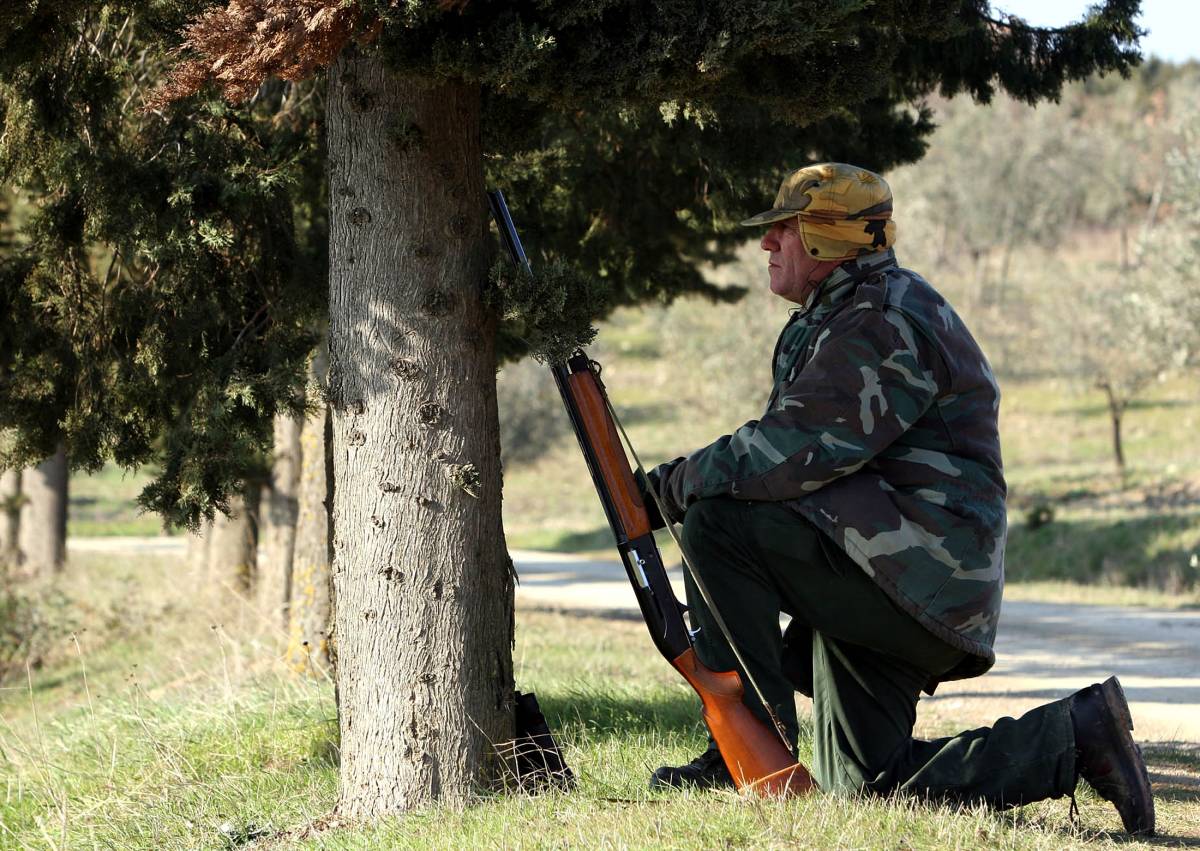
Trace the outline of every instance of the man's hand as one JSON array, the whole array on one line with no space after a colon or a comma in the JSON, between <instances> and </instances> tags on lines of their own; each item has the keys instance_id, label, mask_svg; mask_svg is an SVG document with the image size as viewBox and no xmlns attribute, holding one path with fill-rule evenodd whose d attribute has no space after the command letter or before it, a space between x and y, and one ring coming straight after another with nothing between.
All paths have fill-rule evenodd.
<instances>
[{"instance_id":1,"label":"man's hand","mask_svg":"<svg viewBox=\"0 0 1200 851\"><path fill-rule=\"evenodd\" d=\"M666 524L651 492L652 485L640 469L635 471L634 478L650 522L650 527L652 531L665 528Z\"/></svg>"},{"instance_id":2,"label":"man's hand","mask_svg":"<svg viewBox=\"0 0 1200 851\"><path fill-rule=\"evenodd\" d=\"M685 459L681 457L651 469L644 477L638 473L635 478L651 521L652 530L665 528L667 519L673 523L682 523L684 511L670 499L670 492L667 486L669 475ZM651 489L658 499L666 513L665 520L651 493Z\"/></svg>"}]
</instances>

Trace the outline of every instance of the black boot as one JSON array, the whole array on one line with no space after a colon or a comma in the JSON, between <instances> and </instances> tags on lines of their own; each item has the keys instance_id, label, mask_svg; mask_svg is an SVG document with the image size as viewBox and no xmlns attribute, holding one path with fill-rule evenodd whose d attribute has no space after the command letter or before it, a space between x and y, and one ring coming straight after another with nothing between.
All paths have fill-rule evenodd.
<instances>
[{"instance_id":1,"label":"black boot","mask_svg":"<svg viewBox=\"0 0 1200 851\"><path fill-rule=\"evenodd\" d=\"M710 741L708 749L689 763L680 767L665 766L658 768L651 777L649 784L651 791L690 786L703 789L712 788L734 788L734 782L714 742Z\"/></svg>"},{"instance_id":2,"label":"black boot","mask_svg":"<svg viewBox=\"0 0 1200 851\"><path fill-rule=\"evenodd\" d=\"M1130 735L1133 725L1124 693L1116 677L1111 677L1102 684L1095 684L1074 694L1070 699L1070 712L1074 728L1077 777L1081 777L1103 798L1116 806L1126 830L1130 834L1153 835L1155 822L1154 805L1147 770L1140 750Z\"/></svg>"}]
</instances>

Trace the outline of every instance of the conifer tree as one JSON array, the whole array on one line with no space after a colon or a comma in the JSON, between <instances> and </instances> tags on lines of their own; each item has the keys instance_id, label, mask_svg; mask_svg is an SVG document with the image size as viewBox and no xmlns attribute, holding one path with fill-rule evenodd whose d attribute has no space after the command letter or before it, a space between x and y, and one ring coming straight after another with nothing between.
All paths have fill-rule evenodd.
<instances>
[{"instance_id":1,"label":"conifer tree","mask_svg":"<svg viewBox=\"0 0 1200 851\"><path fill-rule=\"evenodd\" d=\"M305 339L291 303L272 297L265 324L254 309L265 284L281 294L296 267L271 214L282 206L262 134L235 131L255 126L254 105L221 111L208 96L211 80L235 103L259 97L268 78L303 81L330 62L325 122L329 181L329 404L332 414L333 538L343 811L354 816L406 810L434 798L462 799L496 771L490 746L511 732L512 580L502 540L494 372L498 346L513 344L550 356L586 340L588 322L610 305L704 289L694 261L719 256L734 240L732 220L771 195L781 170L824 155L879 168L920 156L929 116L908 107L930 92L968 92L986 101L998 86L1028 101L1055 96L1065 80L1135 62L1137 0L1109 0L1074 27L1042 31L992 14L984 0L801 4L641 2L531 3L234 0L191 19L182 65L151 102L163 111L132 121L138 133L112 132L160 164L157 195L180 201L125 253L143 292L171 291L174 308L204 296L202 274L217 274L219 295L206 305L224 324L203 319L205 329L238 329L209 350L193 349L198 372L186 375L164 344L143 361L185 383L172 397L135 369L142 395L190 401L154 411L170 446L180 446L178 416L197 437L148 496L149 504L194 518L234 487L240 469L214 460L215 417L242 446L265 445L272 416L298 375ZM77 65L120 89L88 51L70 55L71 34L94 25L92 5L43 3L17 22L15 52L0 68L12 93L3 102L28 137L56 133L51 117L19 113L30 93L83 79ZM82 198L55 168L26 166L23 173L63 192L42 217L37 249L0 279L35 327L43 304L69 319L72 302L56 302L47 257L60 258L63 232L72 246L107 242L95 218L123 202L95 167L81 178L102 188ZM533 280L493 268L482 199L486 172L511 193L531 246L546 250ZM22 358L43 353L71 377L102 363L138 363L136 349L113 357L72 337L65 318L54 334L17 341ZM212 169L204 154L234 162L230 145L247 158L250 181L220 171L222 192L164 191L183 171ZM53 384L49 409L106 424L139 398L126 390L84 412ZM91 430L61 421L83 432L77 463L129 442L123 429ZM65 430L29 413L11 419L31 452ZM29 63L47 43L58 43L58 79ZM187 14L191 4L146 4L145 15ZM71 116L72 96L53 93L58 115ZM76 133L74 147L90 163L87 134ZM110 384L123 390L135 382L123 375ZM501 316L515 333L500 339Z\"/></svg>"}]
</instances>

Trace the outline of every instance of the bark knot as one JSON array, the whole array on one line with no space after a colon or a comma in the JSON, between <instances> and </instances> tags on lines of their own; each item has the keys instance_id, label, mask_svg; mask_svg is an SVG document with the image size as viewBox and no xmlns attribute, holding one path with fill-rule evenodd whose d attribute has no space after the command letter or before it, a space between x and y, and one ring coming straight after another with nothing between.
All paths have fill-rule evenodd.
<instances>
[{"instance_id":1,"label":"bark knot","mask_svg":"<svg viewBox=\"0 0 1200 851\"><path fill-rule=\"evenodd\" d=\"M371 111L375 105L375 97L373 93L362 86L354 85L350 89L348 97L351 110L358 113L363 113Z\"/></svg>"},{"instance_id":2,"label":"bark knot","mask_svg":"<svg viewBox=\"0 0 1200 851\"><path fill-rule=\"evenodd\" d=\"M398 153L404 154L417 152L422 148L424 137L420 126L409 118L402 116L392 124L388 132L389 141Z\"/></svg>"},{"instance_id":3,"label":"bark knot","mask_svg":"<svg viewBox=\"0 0 1200 851\"><path fill-rule=\"evenodd\" d=\"M422 495L413 497L413 501L420 507L436 512L440 512L442 509L442 505L438 501Z\"/></svg>"},{"instance_id":4,"label":"bark knot","mask_svg":"<svg viewBox=\"0 0 1200 851\"><path fill-rule=\"evenodd\" d=\"M362 226L371 222L372 218L370 212L364 207L355 207L350 214L350 220L353 225Z\"/></svg>"},{"instance_id":5,"label":"bark knot","mask_svg":"<svg viewBox=\"0 0 1200 851\"><path fill-rule=\"evenodd\" d=\"M366 437L365 433L357 429L351 429L347 435L346 442L349 446L361 446L366 444Z\"/></svg>"},{"instance_id":6,"label":"bark knot","mask_svg":"<svg viewBox=\"0 0 1200 851\"><path fill-rule=\"evenodd\" d=\"M426 401L419 406L417 410L417 418L421 425L430 428L436 427L445 420L447 413L446 409L436 402L432 401Z\"/></svg>"},{"instance_id":7,"label":"bark knot","mask_svg":"<svg viewBox=\"0 0 1200 851\"><path fill-rule=\"evenodd\" d=\"M418 379L421 375L423 371L417 362L409 358L398 357L389 362L389 367L401 380L410 381Z\"/></svg>"},{"instance_id":8,"label":"bark knot","mask_svg":"<svg viewBox=\"0 0 1200 851\"><path fill-rule=\"evenodd\" d=\"M449 464L445 470L445 474L452 484L470 496L477 499L480 497L481 478L478 471L474 464Z\"/></svg>"},{"instance_id":9,"label":"bark knot","mask_svg":"<svg viewBox=\"0 0 1200 851\"><path fill-rule=\"evenodd\" d=\"M469 235L471 222L467 216L463 215L456 215L451 218L447 224L446 232L448 236L459 239L462 239Z\"/></svg>"},{"instance_id":10,"label":"bark knot","mask_svg":"<svg viewBox=\"0 0 1200 851\"><path fill-rule=\"evenodd\" d=\"M439 318L450 314L456 308L456 300L454 295L446 290L434 287L426 291L421 301L421 310L427 315L434 318Z\"/></svg>"}]
</instances>

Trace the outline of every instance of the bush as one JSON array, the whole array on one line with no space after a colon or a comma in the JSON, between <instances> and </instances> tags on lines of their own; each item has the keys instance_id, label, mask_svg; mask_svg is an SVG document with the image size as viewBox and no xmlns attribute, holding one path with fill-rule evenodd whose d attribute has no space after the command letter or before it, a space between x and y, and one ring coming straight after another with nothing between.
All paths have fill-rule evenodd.
<instances>
[{"instance_id":1,"label":"bush","mask_svg":"<svg viewBox=\"0 0 1200 851\"><path fill-rule=\"evenodd\" d=\"M54 591L35 593L21 591L11 586L0 583L0 683L19 675L28 667L35 669L41 667L54 641L71 631L67 610L68 601L61 593Z\"/></svg>"},{"instance_id":2,"label":"bush","mask_svg":"<svg viewBox=\"0 0 1200 851\"><path fill-rule=\"evenodd\" d=\"M542 455L549 446L570 432L570 425L549 368L530 358L517 363L506 365L498 375L497 386L500 426L501 456L504 464L519 464L532 462Z\"/></svg>"}]
</instances>

